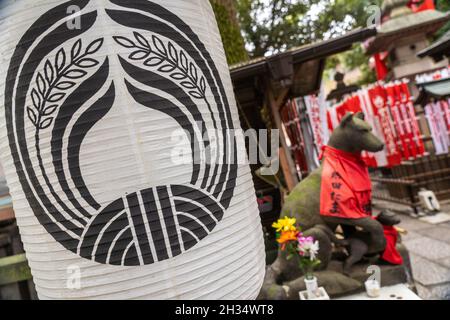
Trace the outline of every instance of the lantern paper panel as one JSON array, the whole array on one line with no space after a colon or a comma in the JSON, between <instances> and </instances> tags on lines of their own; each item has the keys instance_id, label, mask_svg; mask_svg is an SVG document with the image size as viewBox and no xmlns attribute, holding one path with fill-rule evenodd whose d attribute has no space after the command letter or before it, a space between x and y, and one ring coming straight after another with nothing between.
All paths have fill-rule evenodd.
<instances>
[{"instance_id":1,"label":"lantern paper panel","mask_svg":"<svg viewBox=\"0 0 450 320\"><path fill-rule=\"evenodd\" d=\"M0 5L1 100L0 137L1 156L23 243L40 299L251 299L257 296L264 277L265 261L263 237L250 169L241 156L246 153L242 137L234 132L240 128L229 72L214 15L208 0L171 1L121 0L77 0L65 2L50 0L20 1L5 0Z\"/></svg>"}]
</instances>

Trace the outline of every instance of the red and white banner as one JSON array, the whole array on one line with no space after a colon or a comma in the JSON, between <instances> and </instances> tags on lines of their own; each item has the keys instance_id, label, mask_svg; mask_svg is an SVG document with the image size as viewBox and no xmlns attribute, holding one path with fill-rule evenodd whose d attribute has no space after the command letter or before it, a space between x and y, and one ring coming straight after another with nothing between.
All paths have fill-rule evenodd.
<instances>
[{"instance_id":1,"label":"red and white banner","mask_svg":"<svg viewBox=\"0 0 450 320\"><path fill-rule=\"evenodd\" d=\"M385 150L374 154L363 152L363 158L368 165L374 167L382 167L386 166L391 167L400 164L402 160L409 160L414 159L425 154L425 150L413 103L412 103L409 90L406 82L396 82L388 84L377 83L367 88L360 90L351 97L328 109L327 116L327 120L328 126L331 131L338 126L341 119L347 112L363 112L365 116L365 120L372 126L374 134L385 142Z\"/></svg>"},{"instance_id":2,"label":"red and white banner","mask_svg":"<svg viewBox=\"0 0 450 320\"><path fill-rule=\"evenodd\" d=\"M425 112L431 135L435 149L435 153L438 155L440 154L444 154L449 152L450 140L449 136L450 128L449 105L448 101L443 100L431 103L425 106Z\"/></svg>"},{"instance_id":3,"label":"red and white banner","mask_svg":"<svg viewBox=\"0 0 450 320\"><path fill-rule=\"evenodd\" d=\"M318 150L321 150L322 146L325 145L326 141L324 141L324 131L322 125L321 108L318 99L319 98L314 95L304 97L308 115L311 123L314 142Z\"/></svg>"}]
</instances>

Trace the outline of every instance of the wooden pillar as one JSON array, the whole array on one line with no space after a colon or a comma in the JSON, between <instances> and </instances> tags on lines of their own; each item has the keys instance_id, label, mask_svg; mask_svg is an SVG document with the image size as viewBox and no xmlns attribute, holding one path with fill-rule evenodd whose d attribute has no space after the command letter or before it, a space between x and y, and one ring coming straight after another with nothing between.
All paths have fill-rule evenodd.
<instances>
[{"instance_id":1,"label":"wooden pillar","mask_svg":"<svg viewBox=\"0 0 450 320\"><path fill-rule=\"evenodd\" d=\"M291 173L289 166L288 159L287 161L285 149L281 147L278 152L280 161L280 166L286 181L287 189L289 190L284 190L290 192L295 186L295 184L292 178Z\"/></svg>"},{"instance_id":2,"label":"wooden pillar","mask_svg":"<svg viewBox=\"0 0 450 320\"><path fill-rule=\"evenodd\" d=\"M290 151L288 147L286 142L286 138L284 132L282 128L282 124L281 117L279 111L280 108L285 101L289 88L285 88L277 99L275 99L271 86L266 86L266 90L267 94L268 102L270 106L276 127L279 131L279 135L281 144L281 148L279 152L280 159L280 163L286 182L289 192L299 183L298 179L296 167Z\"/></svg>"}]
</instances>

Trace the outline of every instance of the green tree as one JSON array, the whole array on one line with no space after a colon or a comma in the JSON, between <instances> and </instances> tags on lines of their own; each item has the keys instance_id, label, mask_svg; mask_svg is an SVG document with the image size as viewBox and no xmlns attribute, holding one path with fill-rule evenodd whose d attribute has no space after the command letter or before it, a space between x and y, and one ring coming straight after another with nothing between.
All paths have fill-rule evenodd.
<instances>
[{"instance_id":1,"label":"green tree","mask_svg":"<svg viewBox=\"0 0 450 320\"><path fill-rule=\"evenodd\" d=\"M368 18L376 12L372 11L373 6L380 8L383 0L336 0L328 2L322 14L320 14L315 25L317 36L324 35L328 37L338 36L345 32L358 27L368 27L368 23L374 22ZM359 68L361 75L356 84L361 85L368 84L376 81L376 73L369 66L369 61L370 57L366 55L360 44L355 44L350 50L334 56L327 60L327 71L335 70L337 64L343 65L345 69L350 70Z\"/></svg>"},{"instance_id":2,"label":"green tree","mask_svg":"<svg viewBox=\"0 0 450 320\"><path fill-rule=\"evenodd\" d=\"M240 29L239 22L237 18L237 13L234 0L210 0L218 25L224 47L227 60L229 65L248 60L248 55L245 46L244 40L241 34Z\"/></svg>"},{"instance_id":3,"label":"green tree","mask_svg":"<svg viewBox=\"0 0 450 320\"><path fill-rule=\"evenodd\" d=\"M306 36L306 32L302 32L302 21L310 8L311 3L315 3L320 1L279 0L237 0L237 8L242 31L250 52L251 57L258 57L263 56L268 53L275 53L307 42Z\"/></svg>"},{"instance_id":4,"label":"green tree","mask_svg":"<svg viewBox=\"0 0 450 320\"><path fill-rule=\"evenodd\" d=\"M437 10L444 12L449 12L450 10L450 1L448 0L436 0L436 6ZM445 33L450 30L450 22L449 22L436 34L436 38L440 37L441 36Z\"/></svg>"},{"instance_id":5,"label":"green tree","mask_svg":"<svg viewBox=\"0 0 450 320\"><path fill-rule=\"evenodd\" d=\"M379 9L383 0L333 0L329 1L320 1L320 5L321 9L319 13L313 12L307 16L308 22L310 21L313 23L308 23L309 29L306 30L308 34L312 34L314 39L329 38L341 35L344 33L357 27L367 27L368 20L369 16L373 14L371 7L376 5Z\"/></svg>"},{"instance_id":6,"label":"green tree","mask_svg":"<svg viewBox=\"0 0 450 320\"><path fill-rule=\"evenodd\" d=\"M244 37L250 52L251 57L263 56L268 53L276 53L297 46L340 35L356 27L365 27L368 18L371 13L368 9L370 5L381 5L382 0L236 0L239 19Z\"/></svg>"},{"instance_id":7,"label":"green tree","mask_svg":"<svg viewBox=\"0 0 450 320\"><path fill-rule=\"evenodd\" d=\"M283 51L290 48L341 35L357 27L366 27L369 16L373 14L369 7L374 5L380 7L383 0L237 0L237 7L239 19L247 46L250 50L250 54L252 58ZM363 74L359 83L367 83L376 79L373 71L369 69L368 58L359 46L355 46L354 49L330 59L327 64L330 68L334 68L338 63L344 64L348 70L358 66Z\"/></svg>"},{"instance_id":8,"label":"green tree","mask_svg":"<svg viewBox=\"0 0 450 320\"><path fill-rule=\"evenodd\" d=\"M372 83L376 81L376 72L369 67L369 61L370 57L366 55L361 45L356 43L352 48L352 49L342 53L333 56L327 59L325 71L328 76L331 76L331 73L335 70L338 65L343 65L347 70L351 70L359 68L361 75L355 84L359 85L363 85Z\"/></svg>"}]
</instances>

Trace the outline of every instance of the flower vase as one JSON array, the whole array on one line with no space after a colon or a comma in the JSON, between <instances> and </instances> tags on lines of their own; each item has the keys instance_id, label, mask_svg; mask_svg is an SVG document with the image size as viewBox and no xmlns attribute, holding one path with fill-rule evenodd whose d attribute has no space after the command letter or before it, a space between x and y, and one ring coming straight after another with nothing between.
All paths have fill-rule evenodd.
<instances>
[{"instance_id":1,"label":"flower vase","mask_svg":"<svg viewBox=\"0 0 450 320\"><path fill-rule=\"evenodd\" d=\"M317 277L313 276L313 277L308 279L308 278L305 277L304 281L306 286L306 289L308 296L309 299L315 298L318 290L318 286Z\"/></svg>"}]
</instances>

